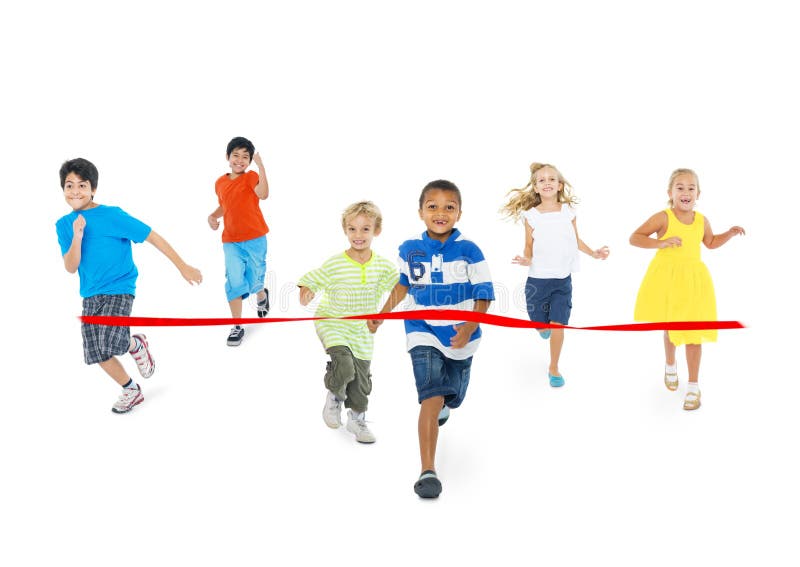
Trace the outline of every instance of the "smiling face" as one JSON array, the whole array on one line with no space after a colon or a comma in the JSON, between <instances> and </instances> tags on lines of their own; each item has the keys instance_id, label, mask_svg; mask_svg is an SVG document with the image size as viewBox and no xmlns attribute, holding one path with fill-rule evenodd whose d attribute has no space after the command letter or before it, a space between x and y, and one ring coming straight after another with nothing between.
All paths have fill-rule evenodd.
<instances>
[{"instance_id":1,"label":"smiling face","mask_svg":"<svg viewBox=\"0 0 800 567\"><path fill-rule=\"evenodd\" d=\"M234 148L227 157L230 167L231 167L232 177L238 176L244 173L250 164L252 157L246 148Z\"/></svg>"},{"instance_id":2,"label":"smiling face","mask_svg":"<svg viewBox=\"0 0 800 567\"><path fill-rule=\"evenodd\" d=\"M80 211L95 207L97 205L92 201L96 189L92 189L89 181L83 179L75 173L71 172L65 178L63 193L67 204L75 211Z\"/></svg>"},{"instance_id":3,"label":"smiling face","mask_svg":"<svg viewBox=\"0 0 800 567\"><path fill-rule=\"evenodd\" d=\"M433 188L426 191L422 201L422 207L419 212L421 218L426 225L428 236L443 242L450 236L456 222L460 219L461 211L457 195L454 191Z\"/></svg>"},{"instance_id":4,"label":"smiling face","mask_svg":"<svg viewBox=\"0 0 800 567\"><path fill-rule=\"evenodd\" d=\"M533 188L536 193L539 194L543 201L552 200L557 200L559 191L563 191L564 185L560 180L558 172L553 167L545 166L534 173L534 184Z\"/></svg>"},{"instance_id":5,"label":"smiling face","mask_svg":"<svg viewBox=\"0 0 800 567\"><path fill-rule=\"evenodd\" d=\"M363 214L360 214L347 217L344 224L344 231L350 243L351 250L361 252L369 250L374 237L380 234L380 228L376 228L376 223L375 219Z\"/></svg>"},{"instance_id":6,"label":"smiling face","mask_svg":"<svg viewBox=\"0 0 800 567\"><path fill-rule=\"evenodd\" d=\"M698 198L700 193L699 186L696 176L692 173L682 173L675 176L668 193L672 207L678 211L687 212L692 211Z\"/></svg>"}]
</instances>

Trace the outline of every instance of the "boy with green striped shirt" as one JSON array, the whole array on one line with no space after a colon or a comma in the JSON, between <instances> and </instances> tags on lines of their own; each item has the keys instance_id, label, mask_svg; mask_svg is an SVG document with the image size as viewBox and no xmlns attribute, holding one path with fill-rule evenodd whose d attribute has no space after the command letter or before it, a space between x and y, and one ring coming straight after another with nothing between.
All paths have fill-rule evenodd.
<instances>
[{"instance_id":1,"label":"boy with green striped shirt","mask_svg":"<svg viewBox=\"0 0 800 567\"><path fill-rule=\"evenodd\" d=\"M320 317L338 317L374 313L383 295L391 290L400 278L394 263L374 253L371 249L371 240L381 232L382 216L377 206L367 200L349 205L342 215L342 226L350 244L347 250L326 260L321 267L306 274L299 281L301 305L307 305L319 291L325 292L314 315ZM357 442L372 443L376 439L366 425L365 416L372 387L370 369L373 347L373 336L364 320L323 319L315 322L316 331L330 359L323 381L328 391L322 417L329 428L341 427L341 405L349 408L346 429L355 435Z\"/></svg>"}]
</instances>

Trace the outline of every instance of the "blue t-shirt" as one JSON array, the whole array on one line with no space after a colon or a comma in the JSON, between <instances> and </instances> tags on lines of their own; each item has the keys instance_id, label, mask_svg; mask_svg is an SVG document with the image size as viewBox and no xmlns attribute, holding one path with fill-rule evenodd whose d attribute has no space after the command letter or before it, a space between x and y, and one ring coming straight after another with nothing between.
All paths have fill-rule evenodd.
<instances>
[{"instance_id":1,"label":"blue t-shirt","mask_svg":"<svg viewBox=\"0 0 800 567\"><path fill-rule=\"evenodd\" d=\"M479 247L473 242L464 238L456 228L445 242L430 238L425 231L420 237L405 241L399 248L400 283L408 288L411 310L443 308L472 311L475 300L494 300L494 292L488 265ZM478 346L481 335L480 326L475 330L464 348L456 349L450 348L450 339L457 333L453 326L461 321L406 320L405 327L407 338L407 350L423 345L435 347L449 358L463 360L473 355Z\"/></svg>"},{"instance_id":2,"label":"blue t-shirt","mask_svg":"<svg viewBox=\"0 0 800 567\"><path fill-rule=\"evenodd\" d=\"M89 297L100 294L116 295L121 294L135 294L136 281L138 273L133 261L131 242L143 242L150 234L151 228L118 207L99 205L93 208L69 213L55 223L62 256L67 253L72 243L73 235L73 223L80 213L86 221L81 247L81 259L78 269L80 280L80 293L82 297Z\"/></svg>"}]
</instances>

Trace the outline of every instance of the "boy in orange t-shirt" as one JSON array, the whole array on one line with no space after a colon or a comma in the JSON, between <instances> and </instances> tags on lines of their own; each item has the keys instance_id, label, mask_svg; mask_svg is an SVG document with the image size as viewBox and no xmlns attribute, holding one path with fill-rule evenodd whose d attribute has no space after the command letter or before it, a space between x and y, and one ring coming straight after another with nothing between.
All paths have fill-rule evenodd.
<instances>
[{"instance_id":1,"label":"boy in orange t-shirt","mask_svg":"<svg viewBox=\"0 0 800 567\"><path fill-rule=\"evenodd\" d=\"M268 292L264 285L267 246L266 235L269 230L261 211L259 201L268 198L269 188L263 163L252 142L242 137L235 137L228 143L226 157L231 168L231 173L223 175L216 181L215 190L220 205L208 216L208 222L212 230L218 230L222 216L224 226L222 237L226 271L225 289L232 317L242 318L242 301L252 293L257 294L257 315L264 318L269 310ZM227 340L228 346L238 346L243 340L244 328L236 324L231 330ZM252 160L256 162L259 172L246 171Z\"/></svg>"}]
</instances>

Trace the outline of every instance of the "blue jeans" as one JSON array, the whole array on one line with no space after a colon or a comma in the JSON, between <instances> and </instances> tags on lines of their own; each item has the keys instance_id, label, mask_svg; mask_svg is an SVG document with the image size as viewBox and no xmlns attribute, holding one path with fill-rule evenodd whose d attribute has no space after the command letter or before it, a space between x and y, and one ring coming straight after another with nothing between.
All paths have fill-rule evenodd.
<instances>
[{"instance_id":1,"label":"blue jeans","mask_svg":"<svg viewBox=\"0 0 800 567\"><path fill-rule=\"evenodd\" d=\"M408 351L411 356L419 403L427 399L438 396L444 396L445 404L452 409L460 406L464 399L469 382L472 357L462 360L456 360L448 358L439 350L430 346L417 346Z\"/></svg>"},{"instance_id":2,"label":"blue jeans","mask_svg":"<svg viewBox=\"0 0 800 567\"><path fill-rule=\"evenodd\" d=\"M572 306L572 285L571 276L561 279L542 279L529 277L526 282L525 291L526 305L530 321L548 323L552 321L564 325L568 324Z\"/></svg>"}]
</instances>

